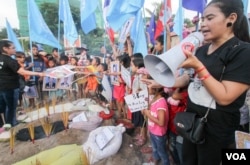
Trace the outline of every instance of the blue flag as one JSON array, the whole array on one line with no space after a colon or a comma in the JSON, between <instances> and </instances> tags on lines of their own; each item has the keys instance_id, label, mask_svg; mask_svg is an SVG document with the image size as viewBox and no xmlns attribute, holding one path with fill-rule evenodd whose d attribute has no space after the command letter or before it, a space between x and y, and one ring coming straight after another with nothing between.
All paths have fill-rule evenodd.
<instances>
[{"instance_id":1,"label":"blue flag","mask_svg":"<svg viewBox=\"0 0 250 165\"><path fill-rule=\"evenodd\" d=\"M23 53L23 48L21 46L19 41L16 36L16 35L12 29L12 28L7 19L6 17L6 31L7 29L8 40L12 41L15 46L17 52L18 51L22 51Z\"/></svg>"},{"instance_id":2,"label":"blue flag","mask_svg":"<svg viewBox=\"0 0 250 165\"><path fill-rule=\"evenodd\" d=\"M118 31L128 19L134 16L135 17L138 11L142 8L144 4L144 0L111 0L108 12L106 18L110 26L114 31Z\"/></svg>"},{"instance_id":3,"label":"blue flag","mask_svg":"<svg viewBox=\"0 0 250 165\"><path fill-rule=\"evenodd\" d=\"M174 25L173 30L180 38L180 40L182 40L183 24L184 24L183 13L183 9L181 5L180 5L179 6L179 7L175 17L174 20ZM179 0L179 4L180 4L181 4L182 0Z\"/></svg>"},{"instance_id":4,"label":"blue flag","mask_svg":"<svg viewBox=\"0 0 250 165\"><path fill-rule=\"evenodd\" d=\"M182 2L182 6L187 9L190 10L196 11L200 13L203 13L203 11L207 3L207 0L183 0Z\"/></svg>"},{"instance_id":5,"label":"blue flag","mask_svg":"<svg viewBox=\"0 0 250 165\"><path fill-rule=\"evenodd\" d=\"M78 34L76 29L75 24L73 20L69 4L68 0L59 0L59 18L62 22L63 20L64 28L64 36L68 42L72 45L74 45L75 42L78 38Z\"/></svg>"},{"instance_id":6,"label":"blue flag","mask_svg":"<svg viewBox=\"0 0 250 165\"><path fill-rule=\"evenodd\" d=\"M80 14L81 16L81 26L85 34L86 34L93 30L94 29L96 29L96 24L95 11L98 5L98 0L93 0L89 1L85 0L81 0Z\"/></svg>"},{"instance_id":7,"label":"blue flag","mask_svg":"<svg viewBox=\"0 0 250 165\"><path fill-rule=\"evenodd\" d=\"M28 10L28 18L29 28L30 40L47 45L49 45L53 47L58 47L60 50L61 48L61 47L58 41L54 36L43 19L43 18L37 6L34 1L35 0L27 0Z\"/></svg>"},{"instance_id":8,"label":"blue flag","mask_svg":"<svg viewBox=\"0 0 250 165\"><path fill-rule=\"evenodd\" d=\"M154 39L156 26L155 17L155 16L153 13L150 20L150 23L146 30L148 32L150 39L150 43L154 45L155 41Z\"/></svg>"},{"instance_id":9,"label":"blue flag","mask_svg":"<svg viewBox=\"0 0 250 165\"><path fill-rule=\"evenodd\" d=\"M137 13L136 17L131 28L130 35L132 39L134 42L134 46L133 53L142 53L144 57L145 56L147 55L147 45L145 33L144 26L144 24L142 16L142 12L140 9Z\"/></svg>"}]
</instances>

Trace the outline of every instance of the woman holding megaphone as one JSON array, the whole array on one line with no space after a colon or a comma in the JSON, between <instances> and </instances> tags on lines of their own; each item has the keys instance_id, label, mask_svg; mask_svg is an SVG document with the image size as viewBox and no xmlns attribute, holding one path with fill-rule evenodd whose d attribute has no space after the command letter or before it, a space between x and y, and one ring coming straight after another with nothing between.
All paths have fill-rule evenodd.
<instances>
[{"instance_id":1,"label":"woman holding megaphone","mask_svg":"<svg viewBox=\"0 0 250 165\"><path fill-rule=\"evenodd\" d=\"M205 126L205 142L201 144L195 144L184 137L183 146L183 165L219 165L221 162L221 152L223 148L235 148L235 133L240 123L240 109L244 103L246 92L249 87L250 81L250 58L249 54L250 50L248 25L247 20L243 13L244 9L242 1L238 0L212 0L206 7L202 16L201 29L205 40L210 42L198 48L194 56L193 52L184 49L183 51L187 58L181 65L182 68L193 68L195 71L193 81L189 81L188 75L184 75L176 79L174 86L179 87L189 84L188 91L188 102L186 111L195 113L200 116L204 116L209 106L211 109L207 117L207 122ZM149 80L143 80L147 85L156 87L160 86L157 82Z\"/></svg>"}]
</instances>

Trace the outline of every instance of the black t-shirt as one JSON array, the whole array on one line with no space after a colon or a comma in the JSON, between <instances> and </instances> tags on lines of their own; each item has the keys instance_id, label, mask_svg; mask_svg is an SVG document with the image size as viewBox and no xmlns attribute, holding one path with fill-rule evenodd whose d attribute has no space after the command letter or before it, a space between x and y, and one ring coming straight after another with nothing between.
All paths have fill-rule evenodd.
<instances>
[{"instance_id":1,"label":"black t-shirt","mask_svg":"<svg viewBox=\"0 0 250 165\"><path fill-rule=\"evenodd\" d=\"M13 89L19 88L19 76L17 72L19 70L20 66L17 62L17 61L11 58L10 56L6 55L0 54L0 90Z\"/></svg>"},{"instance_id":2,"label":"black t-shirt","mask_svg":"<svg viewBox=\"0 0 250 165\"><path fill-rule=\"evenodd\" d=\"M246 84L250 84L250 44L240 41L235 37L233 37L214 52L211 55L207 55L209 44L201 47L197 50L196 55L199 60L204 64L209 72L215 79L220 80L220 75L221 77L223 67L225 66L225 70L221 79L224 80L238 82ZM207 125L206 126L206 132L212 136L216 140L226 145L235 142L234 131L238 128L240 121L240 114L239 109L243 106L246 96L246 92L245 92L230 104L226 106L222 106L216 103L216 109L209 112ZM187 111L195 112L201 116L205 115L207 107L201 106L193 103L189 97L188 102Z\"/></svg>"}]
</instances>

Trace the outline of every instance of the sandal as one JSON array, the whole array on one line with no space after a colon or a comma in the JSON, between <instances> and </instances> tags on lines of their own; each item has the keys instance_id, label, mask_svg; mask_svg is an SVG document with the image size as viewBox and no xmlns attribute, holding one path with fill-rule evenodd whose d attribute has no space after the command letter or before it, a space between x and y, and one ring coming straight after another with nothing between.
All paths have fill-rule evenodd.
<instances>
[{"instance_id":1,"label":"sandal","mask_svg":"<svg viewBox=\"0 0 250 165\"><path fill-rule=\"evenodd\" d=\"M143 147L139 150L143 153L152 153L152 147L146 146Z\"/></svg>"},{"instance_id":2,"label":"sandal","mask_svg":"<svg viewBox=\"0 0 250 165\"><path fill-rule=\"evenodd\" d=\"M134 144L137 146L142 146L146 143L146 139L141 138L137 140Z\"/></svg>"},{"instance_id":3,"label":"sandal","mask_svg":"<svg viewBox=\"0 0 250 165\"><path fill-rule=\"evenodd\" d=\"M1 127L0 129L0 133L4 132L5 130L5 128Z\"/></svg>"},{"instance_id":4,"label":"sandal","mask_svg":"<svg viewBox=\"0 0 250 165\"><path fill-rule=\"evenodd\" d=\"M20 110L19 112L18 110L18 115L24 115L25 113L25 111L24 110Z\"/></svg>"},{"instance_id":5,"label":"sandal","mask_svg":"<svg viewBox=\"0 0 250 165\"><path fill-rule=\"evenodd\" d=\"M138 140L142 138L140 134L136 134L136 136L131 139L135 140Z\"/></svg>"}]
</instances>

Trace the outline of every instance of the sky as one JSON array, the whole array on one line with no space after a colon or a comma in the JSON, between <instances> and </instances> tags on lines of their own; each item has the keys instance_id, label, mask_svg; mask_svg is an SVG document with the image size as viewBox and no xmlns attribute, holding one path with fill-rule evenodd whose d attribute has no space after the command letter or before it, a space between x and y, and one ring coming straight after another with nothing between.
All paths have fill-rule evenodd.
<instances>
[{"instance_id":1,"label":"sky","mask_svg":"<svg viewBox=\"0 0 250 165\"><path fill-rule=\"evenodd\" d=\"M4 28L5 26L5 18L7 18L12 28L19 28L19 22L18 20L15 0L0 0L0 29ZM147 8L153 11L154 10L152 4L152 3L156 2L160 2L164 0L145 0L145 5L144 3L145 8ZM196 12L188 10L184 10L184 12L185 18L189 18L192 19L195 15L196 17ZM179 4L178 0L173 0L171 1L172 5L172 14L175 14L178 8ZM248 6L248 12L250 8L250 2ZM209 3L210 0L208 0Z\"/></svg>"}]
</instances>

